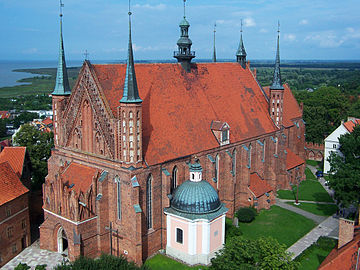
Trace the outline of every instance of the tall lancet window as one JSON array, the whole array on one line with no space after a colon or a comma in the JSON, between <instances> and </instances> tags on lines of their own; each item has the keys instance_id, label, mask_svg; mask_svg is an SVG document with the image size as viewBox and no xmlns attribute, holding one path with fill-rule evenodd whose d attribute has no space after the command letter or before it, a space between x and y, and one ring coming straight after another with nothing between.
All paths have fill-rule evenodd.
<instances>
[{"instance_id":1,"label":"tall lancet window","mask_svg":"<svg viewBox=\"0 0 360 270\"><path fill-rule=\"evenodd\" d=\"M252 152L251 154L252 150L252 146L250 142L249 146L248 155L248 168L251 168L251 156Z\"/></svg>"},{"instance_id":2,"label":"tall lancet window","mask_svg":"<svg viewBox=\"0 0 360 270\"><path fill-rule=\"evenodd\" d=\"M236 154L237 152L235 148L232 155L232 174L235 178L236 174Z\"/></svg>"},{"instance_id":3,"label":"tall lancet window","mask_svg":"<svg viewBox=\"0 0 360 270\"><path fill-rule=\"evenodd\" d=\"M215 164L214 177L216 181L217 189L219 188L219 158L220 160L219 154L216 155Z\"/></svg>"},{"instance_id":4,"label":"tall lancet window","mask_svg":"<svg viewBox=\"0 0 360 270\"><path fill-rule=\"evenodd\" d=\"M146 185L146 204L147 222L147 229L151 229L153 225L152 222L152 180L153 178L151 174L148 177Z\"/></svg>"},{"instance_id":5,"label":"tall lancet window","mask_svg":"<svg viewBox=\"0 0 360 270\"><path fill-rule=\"evenodd\" d=\"M177 186L177 180L178 170L176 165L174 168L173 167L171 182L170 191L171 195Z\"/></svg>"},{"instance_id":6,"label":"tall lancet window","mask_svg":"<svg viewBox=\"0 0 360 270\"><path fill-rule=\"evenodd\" d=\"M117 175L115 178L116 187L117 197L117 217L120 221L121 217L121 186L120 179Z\"/></svg>"},{"instance_id":7,"label":"tall lancet window","mask_svg":"<svg viewBox=\"0 0 360 270\"><path fill-rule=\"evenodd\" d=\"M266 141L264 138L262 148L262 162L265 162L265 157L266 145Z\"/></svg>"}]
</instances>

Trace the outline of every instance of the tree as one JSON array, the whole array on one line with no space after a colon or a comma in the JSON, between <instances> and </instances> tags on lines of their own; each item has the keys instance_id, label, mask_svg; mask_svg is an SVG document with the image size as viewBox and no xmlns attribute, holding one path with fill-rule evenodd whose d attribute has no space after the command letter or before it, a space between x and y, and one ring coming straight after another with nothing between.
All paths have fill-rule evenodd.
<instances>
[{"instance_id":1,"label":"tree","mask_svg":"<svg viewBox=\"0 0 360 270\"><path fill-rule=\"evenodd\" d=\"M3 138L7 136L6 122L5 119L0 119L0 138Z\"/></svg>"},{"instance_id":2,"label":"tree","mask_svg":"<svg viewBox=\"0 0 360 270\"><path fill-rule=\"evenodd\" d=\"M26 147L29 154L32 165L33 170L32 175L32 188L37 189L41 188L42 183L44 183L45 176L47 175L47 161L51 155L51 150L54 145L53 137L53 133L48 133L42 132L36 129L36 127L27 124L23 125L17 134L14 139L14 144Z\"/></svg>"},{"instance_id":3,"label":"tree","mask_svg":"<svg viewBox=\"0 0 360 270\"><path fill-rule=\"evenodd\" d=\"M285 245L279 244L277 240L271 237L264 237L254 240L247 239L241 236L237 236L230 239L225 245L223 249L218 252L216 257L211 260L212 265L210 266L209 270L227 270L250 269L256 269L269 270L276 269L293 270L298 269L299 263L291 260L291 256L286 251Z\"/></svg>"},{"instance_id":4,"label":"tree","mask_svg":"<svg viewBox=\"0 0 360 270\"><path fill-rule=\"evenodd\" d=\"M328 160L331 166L329 178L329 186L335 191L334 195L339 205L347 207L354 202L357 206L360 202L360 127L358 124L352 132L344 135L341 135L339 139L340 147L339 149L342 154L331 153L331 154Z\"/></svg>"}]
</instances>

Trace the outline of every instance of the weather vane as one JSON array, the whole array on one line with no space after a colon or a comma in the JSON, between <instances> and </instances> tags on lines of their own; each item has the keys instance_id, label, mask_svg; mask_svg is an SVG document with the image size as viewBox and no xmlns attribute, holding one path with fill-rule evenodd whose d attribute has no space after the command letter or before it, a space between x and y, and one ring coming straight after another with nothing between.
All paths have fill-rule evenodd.
<instances>
[{"instance_id":1,"label":"weather vane","mask_svg":"<svg viewBox=\"0 0 360 270\"><path fill-rule=\"evenodd\" d=\"M184 18L186 18L186 0L183 0L184 4Z\"/></svg>"},{"instance_id":2,"label":"weather vane","mask_svg":"<svg viewBox=\"0 0 360 270\"><path fill-rule=\"evenodd\" d=\"M129 9L128 15L131 16L132 15L131 8L131 0L129 0L129 5L128 9Z\"/></svg>"},{"instance_id":3,"label":"weather vane","mask_svg":"<svg viewBox=\"0 0 360 270\"><path fill-rule=\"evenodd\" d=\"M280 33L280 21L278 21L278 33Z\"/></svg>"},{"instance_id":4,"label":"weather vane","mask_svg":"<svg viewBox=\"0 0 360 270\"><path fill-rule=\"evenodd\" d=\"M62 10L63 12L62 8L64 7L64 3L63 5L62 0L60 0L60 17L64 16L63 15L63 14Z\"/></svg>"},{"instance_id":5,"label":"weather vane","mask_svg":"<svg viewBox=\"0 0 360 270\"><path fill-rule=\"evenodd\" d=\"M217 26L215 21L214 28L214 33L216 33L216 26Z\"/></svg>"},{"instance_id":6,"label":"weather vane","mask_svg":"<svg viewBox=\"0 0 360 270\"><path fill-rule=\"evenodd\" d=\"M241 34L243 31L243 19L241 19Z\"/></svg>"}]
</instances>

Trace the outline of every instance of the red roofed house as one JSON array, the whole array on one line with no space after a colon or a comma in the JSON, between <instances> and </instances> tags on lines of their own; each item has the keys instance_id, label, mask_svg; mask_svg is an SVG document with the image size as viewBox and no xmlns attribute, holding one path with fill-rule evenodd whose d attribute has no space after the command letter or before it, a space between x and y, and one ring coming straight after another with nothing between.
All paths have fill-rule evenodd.
<instances>
[{"instance_id":1,"label":"red roofed house","mask_svg":"<svg viewBox=\"0 0 360 270\"><path fill-rule=\"evenodd\" d=\"M45 220L40 229L40 248L62 252L67 251L71 260L80 255L95 257L103 252L125 256L140 264L149 256L166 247L167 224L164 209L171 205L171 195L177 187L187 180L189 173L189 163L198 160L202 165L202 175L217 192L221 201L229 209L227 215L231 218L239 207L253 205L253 197L264 198L258 208L267 208L274 203L273 194L278 188L290 188L291 170L297 170L302 180L304 169L304 158L305 126L302 120L302 111L287 85L282 85L280 71L279 42L272 86L265 89L261 87L246 60L246 53L241 39L236 63L191 63L191 59L195 57L188 34L189 24L185 18L180 24L181 36L178 42L179 50L173 54L179 63L153 64L134 64L131 37L129 39L128 62L124 64L93 65L88 60L84 63L72 92L68 84L63 47L61 42L57 82L52 94L55 147L48 162L48 175L43 186ZM181 242L184 253L193 251L185 242Z\"/></svg>"},{"instance_id":2,"label":"red roofed house","mask_svg":"<svg viewBox=\"0 0 360 270\"><path fill-rule=\"evenodd\" d=\"M11 115L9 111L0 111L0 119L6 119L10 118Z\"/></svg>"},{"instance_id":3,"label":"red roofed house","mask_svg":"<svg viewBox=\"0 0 360 270\"><path fill-rule=\"evenodd\" d=\"M353 117L349 117L347 122L342 122L339 127L334 130L326 139L325 137L324 164L324 173L329 173L331 168L328 159L329 158L331 153L333 152L337 153L341 153L339 149L340 147L339 140L340 136L349 133L351 133L356 125L360 125L360 119L355 118Z\"/></svg>"},{"instance_id":4,"label":"red roofed house","mask_svg":"<svg viewBox=\"0 0 360 270\"><path fill-rule=\"evenodd\" d=\"M12 167L9 162L4 162L0 161L0 237L1 241L0 248L0 268L30 244L30 233L29 210L28 206L29 204L29 200L28 196L29 190L22 184L16 171Z\"/></svg>"}]
</instances>

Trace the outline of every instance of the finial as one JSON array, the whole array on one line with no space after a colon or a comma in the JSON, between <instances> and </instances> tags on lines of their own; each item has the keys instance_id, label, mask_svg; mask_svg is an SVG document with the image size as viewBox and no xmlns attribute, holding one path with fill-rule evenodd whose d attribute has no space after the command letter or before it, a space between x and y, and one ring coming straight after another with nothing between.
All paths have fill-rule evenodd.
<instances>
[{"instance_id":1,"label":"finial","mask_svg":"<svg viewBox=\"0 0 360 270\"><path fill-rule=\"evenodd\" d=\"M129 0L128 11L129 9L128 13L129 17L132 15L131 8L131 0Z\"/></svg>"},{"instance_id":2,"label":"finial","mask_svg":"<svg viewBox=\"0 0 360 270\"><path fill-rule=\"evenodd\" d=\"M183 0L184 4L184 18L186 18L186 0Z\"/></svg>"},{"instance_id":3,"label":"finial","mask_svg":"<svg viewBox=\"0 0 360 270\"><path fill-rule=\"evenodd\" d=\"M216 26L217 26L215 21L214 28L214 33L216 33Z\"/></svg>"},{"instance_id":4,"label":"finial","mask_svg":"<svg viewBox=\"0 0 360 270\"><path fill-rule=\"evenodd\" d=\"M86 49L84 54L83 54L85 58L85 60L89 60L88 59L89 54L87 50Z\"/></svg>"},{"instance_id":5,"label":"finial","mask_svg":"<svg viewBox=\"0 0 360 270\"><path fill-rule=\"evenodd\" d=\"M64 3L63 5L62 0L60 0L60 17L64 16L63 15L63 14L62 10L63 12L62 8L64 7Z\"/></svg>"},{"instance_id":6,"label":"finial","mask_svg":"<svg viewBox=\"0 0 360 270\"><path fill-rule=\"evenodd\" d=\"M278 31L276 32L280 33L280 21L278 21Z\"/></svg>"},{"instance_id":7,"label":"finial","mask_svg":"<svg viewBox=\"0 0 360 270\"><path fill-rule=\"evenodd\" d=\"M243 30L243 19L241 19L241 31L240 31L242 34Z\"/></svg>"}]
</instances>

